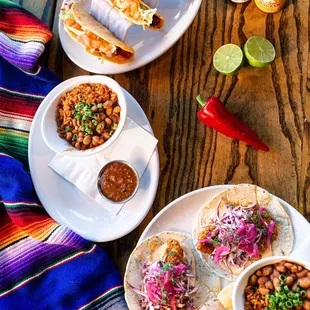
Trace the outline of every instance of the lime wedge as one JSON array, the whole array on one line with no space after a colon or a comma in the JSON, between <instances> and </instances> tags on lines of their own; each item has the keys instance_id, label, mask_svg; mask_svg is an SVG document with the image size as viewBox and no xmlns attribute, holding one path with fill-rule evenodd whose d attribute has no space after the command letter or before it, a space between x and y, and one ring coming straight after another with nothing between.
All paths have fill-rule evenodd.
<instances>
[{"instance_id":1,"label":"lime wedge","mask_svg":"<svg viewBox=\"0 0 310 310\"><path fill-rule=\"evenodd\" d=\"M242 66L243 62L243 53L241 49L241 48L236 45L232 44L227 44L222 46L218 49L214 55L213 60L213 64L216 70L223 74L228 75L232 75L237 73Z\"/></svg>"},{"instance_id":2,"label":"lime wedge","mask_svg":"<svg viewBox=\"0 0 310 310\"><path fill-rule=\"evenodd\" d=\"M217 297L218 299L225 309L233 307L232 306L232 296L233 288L235 283L233 282L229 284L229 285L222 289L222 290L218 295Z\"/></svg>"},{"instance_id":3,"label":"lime wedge","mask_svg":"<svg viewBox=\"0 0 310 310\"><path fill-rule=\"evenodd\" d=\"M264 67L273 62L275 58L275 49L271 42L264 38L259 36L253 36L248 39L244 47L244 52L247 59L250 65L254 67Z\"/></svg>"}]
</instances>

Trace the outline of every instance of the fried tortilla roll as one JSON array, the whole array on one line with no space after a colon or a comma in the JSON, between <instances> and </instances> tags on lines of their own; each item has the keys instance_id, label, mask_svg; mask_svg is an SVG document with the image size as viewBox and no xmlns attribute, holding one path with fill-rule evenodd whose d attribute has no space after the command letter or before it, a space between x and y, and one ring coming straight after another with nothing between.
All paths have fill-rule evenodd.
<instances>
[{"instance_id":1,"label":"fried tortilla roll","mask_svg":"<svg viewBox=\"0 0 310 310\"><path fill-rule=\"evenodd\" d=\"M119 64L123 64L132 61L135 52L133 48L125 44L121 41L112 33L84 10L80 3L74 2L68 2L63 8L60 17L63 21L65 31L69 34L72 39L81 44L88 53L100 59Z\"/></svg>"},{"instance_id":2,"label":"fried tortilla roll","mask_svg":"<svg viewBox=\"0 0 310 310\"><path fill-rule=\"evenodd\" d=\"M107 2L114 8L119 11L121 15L136 25L140 25L144 28L149 28L152 30L157 31L162 29L164 25L164 18L157 13L157 9L152 9L146 4L140 0L104 0Z\"/></svg>"}]
</instances>

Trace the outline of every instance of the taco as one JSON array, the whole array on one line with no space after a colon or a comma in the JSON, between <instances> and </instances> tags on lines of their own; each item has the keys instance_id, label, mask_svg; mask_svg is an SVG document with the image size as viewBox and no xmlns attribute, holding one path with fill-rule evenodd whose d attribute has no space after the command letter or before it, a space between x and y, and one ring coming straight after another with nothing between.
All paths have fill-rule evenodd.
<instances>
[{"instance_id":1,"label":"taco","mask_svg":"<svg viewBox=\"0 0 310 310\"><path fill-rule=\"evenodd\" d=\"M104 0L107 2L114 8L125 18L135 24L140 25L144 28L149 28L155 31L161 30L164 26L165 21L163 17L158 14L156 8L152 9L146 4L140 0Z\"/></svg>"},{"instance_id":2,"label":"taco","mask_svg":"<svg viewBox=\"0 0 310 310\"><path fill-rule=\"evenodd\" d=\"M62 9L60 17L63 21L65 31L66 31L73 40L81 44L84 48L86 52L100 59L105 60L119 64L123 64L132 61L135 52L133 48L125 44L121 41L111 32L101 24L94 19L91 15L86 12L80 3L76 2L67 2Z\"/></svg>"},{"instance_id":3,"label":"taco","mask_svg":"<svg viewBox=\"0 0 310 310\"><path fill-rule=\"evenodd\" d=\"M229 280L235 280L242 271L253 262L261 258L274 255L289 255L292 249L294 236L291 222L289 217L285 210L276 198L272 196L265 190L256 186L243 184L226 190L219 194L204 206L199 211L193 234L196 249L200 254L206 268Z\"/></svg>"},{"instance_id":4,"label":"taco","mask_svg":"<svg viewBox=\"0 0 310 310\"><path fill-rule=\"evenodd\" d=\"M220 289L220 279L216 276L205 269L199 257L193 248L193 242L190 236L186 234L173 232L164 232L149 238L136 247L129 259L126 270L124 282L125 282L125 296L127 304L130 310L136 310L141 309L145 310L158 309L164 310L197 309L208 302L216 299L216 296Z\"/></svg>"}]
</instances>

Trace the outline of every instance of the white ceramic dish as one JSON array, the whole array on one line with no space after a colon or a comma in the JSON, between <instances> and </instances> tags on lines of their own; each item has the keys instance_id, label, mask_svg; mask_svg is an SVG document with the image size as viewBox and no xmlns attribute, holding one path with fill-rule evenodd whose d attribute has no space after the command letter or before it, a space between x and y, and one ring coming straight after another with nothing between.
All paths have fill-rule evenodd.
<instances>
[{"instance_id":1,"label":"white ceramic dish","mask_svg":"<svg viewBox=\"0 0 310 310\"><path fill-rule=\"evenodd\" d=\"M78 76L62 83L52 90L41 104L36 114L32 124L29 141L29 149L28 154L30 170L35 189L44 207L52 218L56 221L68 227L88 240L99 242L104 242L117 239L127 234L139 225L147 214L151 207L156 194L159 176L159 166L158 151L156 149L151 158L148 166L143 176L140 180L140 187L134 198L125 205L116 217L111 215L90 199L73 185L61 177L47 166L55 154L46 144L43 139L41 131L41 123L43 114L49 101L59 92L64 88L74 82L79 80ZM127 101L128 109L128 116L146 130L153 134L152 129L145 114L135 99L127 92L123 90Z\"/></svg>"},{"instance_id":2,"label":"white ceramic dish","mask_svg":"<svg viewBox=\"0 0 310 310\"><path fill-rule=\"evenodd\" d=\"M120 65L111 63L106 61L102 64L98 59L86 53L81 45L74 42L64 30L62 20L59 20L59 37L64 50L70 59L81 68L88 71L101 74L117 74L127 72L141 67L149 63L160 56L165 52L181 37L191 24L197 14L201 4L202 0L160 0L157 7L159 12L165 19L165 28L161 31L155 32L148 29L144 31L141 26L133 26L129 31L125 43L133 47L136 53L134 59L131 63ZM91 0L85 0L85 7L90 8Z\"/></svg>"},{"instance_id":3,"label":"white ceramic dish","mask_svg":"<svg viewBox=\"0 0 310 310\"><path fill-rule=\"evenodd\" d=\"M244 310L244 290L248 283L249 277L257 270L264 266L276 263L284 260L291 262L296 263L310 270L310 257L303 258L308 260L307 261L303 260L295 259L291 257L287 256L272 256L274 257L269 257L258 261L251 265L245 270L241 274L236 281L234 286L232 300L233 298L233 309Z\"/></svg>"},{"instance_id":4,"label":"white ceramic dish","mask_svg":"<svg viewBox=\"0 0 310 310\"><path fill-rule=\"evenodd\" d=\"M200 189L189 193L173 201L156 215L146 228L140 238L138 243L140 243L152 235L165 231L177 231L192 234L193 226L195 223L198 211L205 202L210 200L220 192L234 185L219 185L217 186L212 186ZM310 225L307 221L297 210L281 199L277 198L285 208L292 221L294 232L294 238L293 251L304 242L304 237L310 235ZM223 287L229 283L229 281L223 279L222 286Z\"/></svg>"},{"instance_id":5,"label":"white ceramic dish","mask_svg":"<svg viewBox=\"0 0 310 310\"><path fill-rule=\"evenodd\" d=\"M42 135L45 143L55 152L60 153L66 156L79 157L83 157L93 155L103 151L116 141L124 127L127 115L127 106L125 97L122 89L118 83L109 77L103 76L81 76L78 80L73 82L61 90L57 95L47 102L47 106L44 112L41 125ZM118 97L118 103L121 107L120 120L117 129L111 138L103 144L94 148L82 151L76 149L64 139L60 138L57 132L56 116L57 106L62 96L67 92L79 85L85 83L98 83L106 85L116 93Z\"/></svg>"}]
</instances>

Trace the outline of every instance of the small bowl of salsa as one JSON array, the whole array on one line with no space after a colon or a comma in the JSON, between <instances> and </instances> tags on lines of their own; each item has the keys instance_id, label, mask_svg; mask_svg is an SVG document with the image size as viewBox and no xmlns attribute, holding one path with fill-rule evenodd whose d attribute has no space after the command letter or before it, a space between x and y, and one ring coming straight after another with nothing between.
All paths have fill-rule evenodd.
<instances>
[{"instance_id":1,"label":"small bowl of salsa","mask_svg":"<svg viewBox=\"0 0 310 310\"><path fill-rule=\"evenodd\" d=\"M138 189L139 185L139 176L136 170L132 165L125 161L121 160L116 160L108 163L100 170L97 181L97 187L99 192L103 198L110 202L119 204L127 202L132 199L135 195Z\"/></svg>"}]
</instances>

